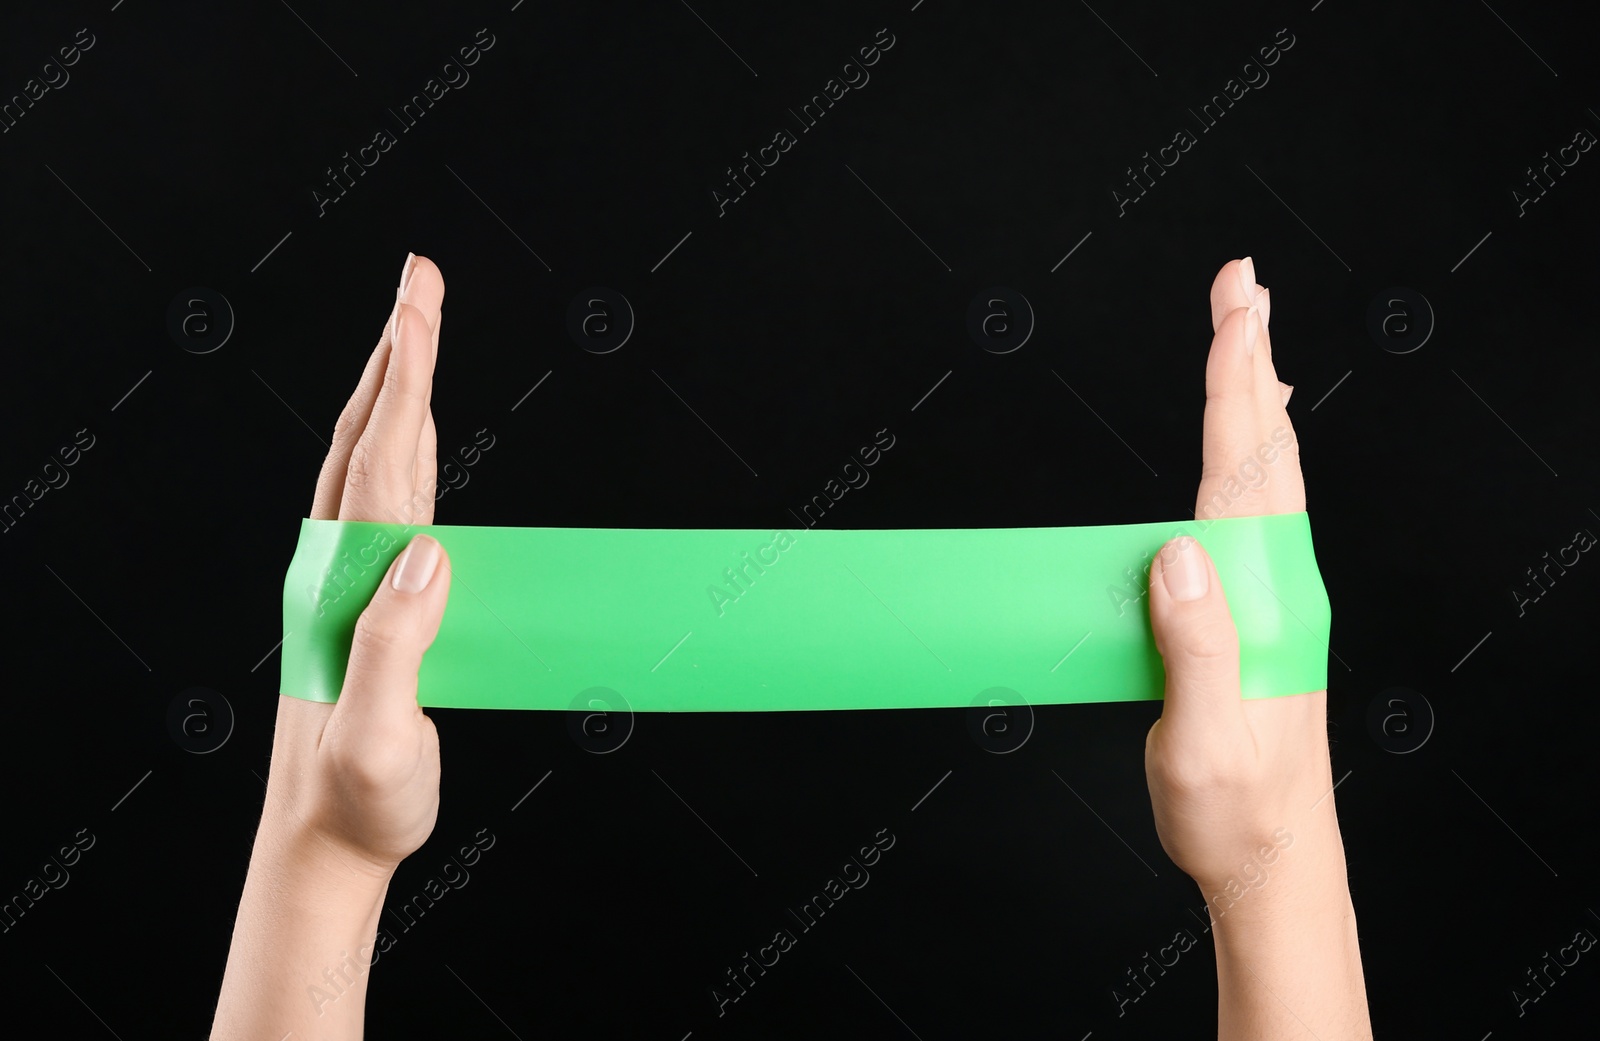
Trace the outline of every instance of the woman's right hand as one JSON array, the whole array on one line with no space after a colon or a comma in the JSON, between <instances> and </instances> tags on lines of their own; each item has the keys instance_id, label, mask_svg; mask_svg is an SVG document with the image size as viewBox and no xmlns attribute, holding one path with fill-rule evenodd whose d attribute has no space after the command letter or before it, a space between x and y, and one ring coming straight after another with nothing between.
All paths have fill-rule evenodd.
<instances>
[{"instance_id":1,"label":"woman's right hand","mask_svg":"<svg viewBox=\"0 0 1600 1041\"><path fill-rule=\"evenodd\" d=\"M1326 726L1326 690L1246 701L1240 697L1238 637L1220 581L1204 548L1186 536L1168 542L1151 565L1149 595L1152 625L1168 676L1162 714L1149 732L1145 760L1158 832L1169 856L1211 896L1229 889L1230 879L1247 883L1282 855L1301 861L1317 855L1311 846L1338 839L1332 796L1310 809L1332 785ZM1210 296L1215 334L1206 364L1201 476L1195 514L1199 526L1220 517L1304 511L1305 490L1285 393L1276 373L1266 326L1268 294L1255 283L1253 265L1232 261L1217 274ZM1285 835L1293 835L1294 853L1283 854ZM1227 897L1213 905L1213 913L1226 912Z\"/></svg>"},{"instance_id":2,"label":"woman's right hand","mask_svg":"<svg viewBox=\"0 0 1600 1041\"><path fill-rule=\"evenodd\" d=\"M1165 852L1199 885L1212 914L1218 958L1220 1036L1227 1038L1293 1036L1306 1029L1322 1038L1371 1038L1343 848L1336 816L1327 732L1325 690L1245 701L1241 696L1238 636L1217 571L1201 544L1186 535L1165 544L1150 569L1149 607L1153 631L1167 674L1162 714L1146 736L1145 763L1156 827ZM1214 335L1206 367L1203 458L1195 520L1303 511L1305 494L1296 439L1286 409L1290 387L1278 380L1266 327L1270 299L1247 258L1223 266L1210 291Z\"/></svg>"}]
</instances>

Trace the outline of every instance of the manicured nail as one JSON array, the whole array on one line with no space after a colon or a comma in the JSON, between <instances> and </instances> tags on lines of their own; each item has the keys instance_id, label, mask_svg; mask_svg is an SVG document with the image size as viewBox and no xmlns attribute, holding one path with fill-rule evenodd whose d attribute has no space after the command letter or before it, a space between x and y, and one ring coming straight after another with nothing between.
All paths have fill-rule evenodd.
<instances>
[{"instance_id":1,"label":"manicured nail","mask_svg":"<svg viewBox=\"0 0 1600 1041\"><path fill-rule=\"evenodd\" d=\"M1255 300L1255 304L1260 310L1260 318L1263 328L1269 327L1270 315L1270 289L1261 288Z\"/></svg>"},{"instance_id":2,"label":"manicured nail","mask_svg":"<svg viewBox=\"0 0 1600 1041\"><path fill-rule=\"evenodd\" d=\"M1209 573L1192 537L1185 535L1171 544L1176 554L1163 554L1162 575L1166 587L1173 600L1187 602L1197 600L1205 596L1209 588ZM1173 555L1177 558L1169 563L1166 558Z\"/></svg>"},{"instance_id":3,"label":"manicured nail","mask_svg":"<svg viewBox=\"0 0 1600 1041\"><path fill-rule=\"evenodd\" d=\"M402 271L402 275L399 284L397 292L399 297L403 297L407 289L415 264L415 253L408 252Z\"/></svg>"},{"instance_id":4,"label":"manicured nail","mask_svg":"<svg viewBox=\"0 0 1600 1041\"><path fill-rule=\"evenodd\" d=\"M1261 328L1260 319L1260 314L1256 306L1252 305L1247 311L1244 321L1244 327L1243 336L1246 355L1253 355L1257 337Z\"/></svg>"},{"instance_id":5,"label":"manicured nail","mask_svg":"<svg viewBox=\"0 0 1600 1041\"><path fill-rule=\"evenodd\" d=\"M393 585L396 590L406 593L419 593L427 587L435 571L440 558L439 544L428 536L417 535L401 556L393 577Z\"/></svg>"},{"instance_id":6,"label":"manicured nail","mask_svg":"<svg viewBox=\"0 0 1600 1041\"><path fill-rule=\"evenodd\" d=\"M1294 387L1280 381L1281 399L1281 404L1286 407L1292 394Z\"/></svg>"},{"instance_id":7,"label":"manicured nail","mask_svg":"<svg viewBox=\"0 0 1600 1041\"><path fill-rule=\"evenodd\" d=\"M389 336L392 350L398 345L400 333L401 320L400 301L397 299L391 314L388 326Z\"/></svg>"},{"instance_id":8,"label":"manicured nail","mask_svg":"<svg viewBox=\"0 0 1600 1041\"><path fill-rule=\"evenodd\" d=\"M1240 277L1245 299L1253 302L1256 296L1256 286L1255 275L1252 258L1247 256L1241 260L1239 267Z\"/></svg>"}]
</instances>

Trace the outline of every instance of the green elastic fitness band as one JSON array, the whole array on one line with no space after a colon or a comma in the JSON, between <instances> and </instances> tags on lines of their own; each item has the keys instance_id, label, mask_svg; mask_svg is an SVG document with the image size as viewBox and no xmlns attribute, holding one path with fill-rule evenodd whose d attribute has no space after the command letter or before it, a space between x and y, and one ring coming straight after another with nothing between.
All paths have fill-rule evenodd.
<instances>
[{"instance_id":1,"label":"green elastic fitness band","mask_svg":"<svg viewBox=\"0 0 1600 1041\"><path fill-rule=\"evenodd\" d=\"M419 703L425 707L572 710L600 688L635 711L761 711L968 707L1004 688L1030 705L1161 699L1165 678L1145 602L1150 563L1168 538L1195 535L1214 560L1240 637L1242 697L1273 697L1325 689L1331 609L1314 555L1308 515L1303 512L1266 516L1077 527L853 530L712 530L407 525L304 519L285 583L281 693L313 701L337 701L355 626L393 560L418 531L434 536L450 554L452 584L441 628L419 667Z\"/></svg>"}]
</instances>

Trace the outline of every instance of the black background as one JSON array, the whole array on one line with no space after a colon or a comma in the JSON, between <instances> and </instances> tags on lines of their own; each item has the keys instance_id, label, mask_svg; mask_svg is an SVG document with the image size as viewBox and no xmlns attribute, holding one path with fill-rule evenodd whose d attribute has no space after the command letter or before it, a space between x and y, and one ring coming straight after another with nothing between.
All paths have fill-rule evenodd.
<instances>
[{"instance_id":1,"label":"black background","mask_svg":"<svg viewBox=\"0 0 1600 1041\"><path fill-rule=\"evenodd\" d=\"M8 898L81 828L96 838L70 876L0 938L8 1007L68 1036L198 1036L209 1027L263 790L275 709L282 580L333 424L382 326L407 249L434 259L449 284L433 403L443 455L487 427L497 442L438 505L440 524L778 527L882 427L898 442L825 523L860 528L1103 524L1188 518L1195 505L1211 278L1246 253L1272 293L1274 357L1293 398L1319 558L1334 608L1329 704L1333 767L1377 1035L1570 1037L1594 1030L1600 951L1586 955L1536 1003L1525 971L1600 921L1594 861L1594 600L1600 565L1585 556L1519 617L1525 570L1600 525L1594 450L1597 153L1587 153L1519 217L1528 167L1600 124L1590 36L1576 4L1132 5L824 2L758 11L716 0L641 5L244 3L102 3L5 13L0 93L11 96L85 26L96 42L0 140L7 364L2 495L10 499L82 428L95 444L0 540L9 608L7 795L0 886ZM661 1037L1208 1037L1214 1027L1215 971L1201 894L1161 853L1140 757L1158 703L1041 707L1025 747L996 756L972 740L963 711L640 716L625 747L599 756L573 742L562 714L440 710L444 804L433 837L395 876L389 904L404 902L483 828L496 837L466 884L414 925L374 967L367 1015L371 1036ZM882 827L898 837L871 875L721 1018L709 989ZM884 26L896 42L853 90L720 218L711 191ZM627 345L606 355L582 350L565 329L568 303L596 284L626 294L638 319ZM1026 294L1037 326L1023 349L992 354L967 335L967 304L992 285ZM195 285L223 294L236 323L222 348L197 355L167 332L168 304ZM168 730L169 707L197 685L237 717L223 746L193 755ZM1368 335L1366 309L1394 286L1424 294L1437 322L1423 346ZM1295 44L1210 132L1190 116L1286 27ZM486 26L495 42L412 131L391 116ZM1182 126L1199 139L1122 217L1111 191ZM326 169L383 127L399 142L319 217ZM1201 942L1118 1016L1129 969L1184 928ZM1437 719L1424 734L1415 697L1401 755L1367 717L1398 686L1425 697Z\"/></svg>"}]
</instances>

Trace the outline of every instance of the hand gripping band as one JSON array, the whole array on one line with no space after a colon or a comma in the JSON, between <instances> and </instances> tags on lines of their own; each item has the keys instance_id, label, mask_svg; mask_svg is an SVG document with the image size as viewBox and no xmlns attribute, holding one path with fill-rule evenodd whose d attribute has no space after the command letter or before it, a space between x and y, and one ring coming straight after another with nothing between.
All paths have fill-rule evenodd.
<instances>
[{"instance_id":1,"label":"hand gripping band","mask_svg":"<svg viewBox=\"0 0 1600 1041\"><path fill-rule=\"evenodd\" d=\"M1307 512L1264 516L1078 527L772 531L408 525L304 519L284 586L281 693L312 701L335 702L343 683L354 627L393 560L418 531L434 536L450 553L452 582L441 628L419 667L419 703L424 707L570 710L580 694L602 687L636 711L760 711L964 707L998 687L1032 705L1147 700L1163 697L1164 675L1145 600L1151 562L1169 538L1193 534L1212 556L1239 634L1243 698L1273 697L1325 689L1331 611L1314 555Z\"/></svg>"}]
</instances>

